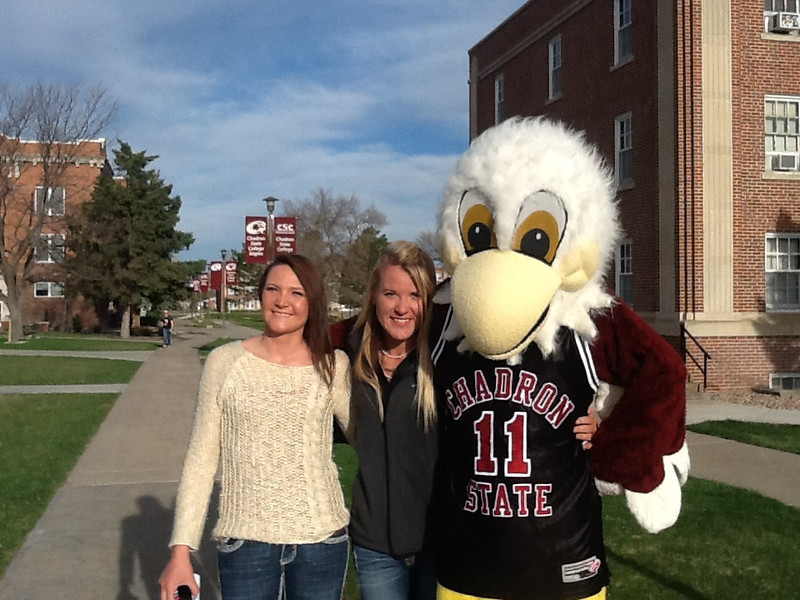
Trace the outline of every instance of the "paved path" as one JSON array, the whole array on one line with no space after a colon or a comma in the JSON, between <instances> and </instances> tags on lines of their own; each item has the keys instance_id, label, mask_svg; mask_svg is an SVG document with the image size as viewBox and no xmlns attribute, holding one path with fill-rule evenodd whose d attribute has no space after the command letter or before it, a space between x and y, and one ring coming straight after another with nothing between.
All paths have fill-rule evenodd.
<instances>
[{"instance_id":1,"label":"paved path","mask_svg":"<svg viewBox=\"0 0 800 600\"><path fill-rule=\"evenodd\" d=\"M170 533L175 492L189 436L201 367L196 348L217 337L245 338L254 331L229 324L225 330L192 330L184 327L171 349L158 349L144 363L114 405L106 419L0 581L0 600L105 599L130 600L158 599L157 579L168 557L167 542ZM692 475L752 489L800 508L800 457L690 433L688 437L692 462ZM725 418L800 423L800 411L767 411L758 408L714 402L691 401L688 407L688 422ZM218 600L214 550L206 535L200 552L195 556L195 566L203 580L202 600ZM213 499L210 515L217 509Z\"/></svg>"}]
</instances>

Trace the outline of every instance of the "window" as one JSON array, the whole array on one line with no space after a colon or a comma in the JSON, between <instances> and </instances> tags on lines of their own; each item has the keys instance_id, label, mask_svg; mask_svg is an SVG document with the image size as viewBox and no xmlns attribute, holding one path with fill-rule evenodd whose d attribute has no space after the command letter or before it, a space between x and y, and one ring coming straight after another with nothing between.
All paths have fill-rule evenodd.
<instances>
[{"instance_id":1,"label":"window","mask_svg":"<svg viewBox=\"0 0 800 600\"><path fill-rule=\"evenodd\" d=\"M615 123L615 153L616 157L615 168L615 173L617 184L633 184L633 158L632 135L632 117L630 113L626 114L616 118Z\"/></svg>"},{"instance_id":2,"label":"window","mask_svg":"<svg viewBox=\"0 0 800 600\"><path fill-rule=\"evenodd\" d=\"M562 93L562 69L561 46L561 36L558 36L549 42L549 98L553 99L561 97Z\"/></svg>"},{"instance_id":3,"label":"window","mask_svg":"<svg viewBox=\"0 0 800 600\"><path fill-rule=\"evenodd\" d=\"M38 298L46 298L63 297L64 295L62 285L54 282L36 282L34 285L34 295Z\"/></svg>"},{"instance_id":4,"label":"window","mask_svg":"<svg viewBox=\"0 0 800 600\"><path fill-rule=\"evenodd\" d=\"M616 292L618 296L628 304L632 306L634 301L633 292L632 250L632 244L630 240L624 240L618 245L615 258L616 266Z\"/></svg>"},{"instance_id":5,"label":"window","mask_svg":"<svg viewBox=\"0 0 800 600\"><path fill-rule=\"evenodd\" d=\"M495 124L499 124L505 120L505 109L504 105L505 101L505 84L503 75L498 75L495 80Z\"/></svg>"},{"instance_id":6,"label":"window","mask_svg":"<svg viewBox=\"0 0 800 600\"><path fill-rule=\"evenodd\" d=\"M65 213L65 195L63 187L46 187L47 193L45 198L45 188L41 186L35 189L35 195L34 199L36 211L44 210L46 215L51 216L63 216Z\"/></svg>"},{"instance_id":7,"label":"window","mask_svg":"<svg viewBox=\"0 0 800 600\"><path fill-rule=\"evenodd\" d=\"M782 97L774 97L766 96L765 101L765 169L771 171L798 171L798 154L800 138L800 98Z\"/></svg>"},{"instance_id":8,"label":"window","mask_svg":"<svg viewBox=\"0 0 800 600\"><path fill-rule=\"evenodd\" d=\"M632 22L632 0L614 0L615 51L615 64L619 64L633 57Z\"/></svg>"},{"instance_id":9,"label":"window","mask_svg":"<svg viewBox=\"0 0 800 600\"><path fill-rule=\"evenodd\" d=\"M800 310L800 234L767 234L765 241L766 299L766 306L767 310L781 311Z\"/></svg>"},{"instance_id":10,"label":"window","mask_svg":"<svg viewBox=\"0 0 800 600\"><path fill-rule=\"evenodd\" d=\"M59 234L41 234L39 241L35 249L35 254L36 262L41 263L52 263L61 262L64 257L64 236Z\"/></svg>"},{"instance_id":11,"label":"window","mask_svg":"<svg viewBox=\"0 0 800 600\"><path fill-rule=\"evenodd\" d=\"M774 373L770 375L769 386L771 389L782 390L800 390L800 373Z\"/></svg>"},{"instance_id":12,"label":"window","mask_svg":"<svg viewBox=\"0 0 800 600\"><path fill-rule=\"evenodd\" d=\"M764 0L764 12L798 12L798 0Z\"/></svg>"}]
</instances>

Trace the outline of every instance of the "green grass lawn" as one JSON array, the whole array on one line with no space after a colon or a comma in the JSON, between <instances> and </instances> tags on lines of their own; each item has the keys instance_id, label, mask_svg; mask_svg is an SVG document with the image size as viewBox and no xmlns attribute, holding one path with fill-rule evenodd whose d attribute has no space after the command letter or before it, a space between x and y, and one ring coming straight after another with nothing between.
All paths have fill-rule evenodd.
<instances>
[{"instance_id":1,"label":"green grass lawn","mask_svg":"<svg viewBox=\"0 0 800 600\"><path fill-rule=\"evenodd\" d=\"M0 385L58 385L81 384L127 383L140 367L142 363L134 361L86 358L3 355L0 359Z\"/></svg>"},{"instance_id":2,"label":"green grass lawn","mask_svg":"<svg viewBox=\"0 0 800 600\"><path fill-rule=\"evenodd\" d=\"M161 346L160 342L154 341L152 337L139 340L123 340L116 336L109 336L60 333L44 333L15 344L8 344L6 340L0 341L0 349L29 350L83 351L126 351L133 350L140 351L153 350Z\"/></svg>"},{"instance_id":3,"label":"green grass lawn","mask_svg":"<svg viewBox=\"0 0 800 600\"><path fill-rule=\"evenodd\" d=\"M21 395L0 395L0 501L0 576L4 571L15 552L43 513L54 494L61 485L112 406L117 395L111 394L89 394Z\"/></svg>"},{"instance_id":4,"label":"green grass lawn","mask_svg":"<svg viewBox=\"0 0 800 600\"><path fill-rule=\"evenodd\" d=\"M729 420L709 421L688 426L689 430L695 432L749 444L797 454L800 454L800 425L784 424L753 423Z\"/></svg>"}]
</instances>

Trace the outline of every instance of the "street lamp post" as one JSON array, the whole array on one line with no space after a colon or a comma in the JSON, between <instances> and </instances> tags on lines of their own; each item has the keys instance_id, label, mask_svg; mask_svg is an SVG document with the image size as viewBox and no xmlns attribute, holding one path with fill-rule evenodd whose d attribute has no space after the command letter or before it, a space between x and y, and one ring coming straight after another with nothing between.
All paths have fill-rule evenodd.
<instances>
[{"instance_id":1,"label":"street lamp post","mask_svg":"<svg viewBox=\"0 0 800 600\"><path fill-rule=\"evenodd\" d=\"M221 298L221 308L222 324L225 328L226 295L227 289L227 272L226 265L227 251L224 249L221 250L222 264Z\"/></svg>"},{"instance_id":2,"label":"street lamp post","mask_svg":"<svg viewBox=\"0 0 800 600\"><path fill-rule=\"evenodd\" d=\"M268 213L268 264L270 264L274 261L275 255L275 231L274 212L275 204L278 200L277 198L270 196L264 199Z\"/></svg>"}]
</instances>

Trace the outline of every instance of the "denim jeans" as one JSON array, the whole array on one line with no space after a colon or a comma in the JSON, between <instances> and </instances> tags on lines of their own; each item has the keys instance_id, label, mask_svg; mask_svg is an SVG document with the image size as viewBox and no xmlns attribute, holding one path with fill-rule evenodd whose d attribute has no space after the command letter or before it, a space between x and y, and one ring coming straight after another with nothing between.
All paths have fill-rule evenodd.
<instances>
[{"instance_id":1,"label":"denim jeans","mask_svg":"<svg viewBox=\"0 0 800 600\"><path fill-rule=\"evenodd\" d=\"M432 551L423 551L406 559L393 557L389 555L373 551L354 544L354 556L356 569L362 600L435 600L437 586L435 560Z\"/></svg>"},{"instance_id":2,"label":"denim jeans","mask_svg":"<svg viewBox=\"0 0 800 600\"><path fill-rule=\"evenodd\" d=\"M171 329L165 327L162 332L163 336L163 346L167 346L171 345Z\"/></svg>"},{"instance_id":3,"label":"denim jeans","mask_svg":"<svg viewBox=\"0 0 800 600\"><path fill-rule=\"evenodd\" d=\"M282 598L289 600L340 600L346 573L349 550L347 530L342 530L322 542L310 544L283 545L232 539L223 539L219 546L218 562L221 590L223 600L278 600Z\"/></svg>"}]
</instances>

